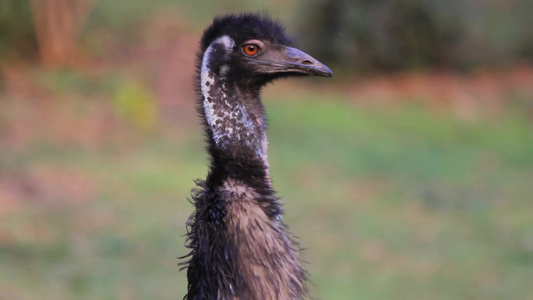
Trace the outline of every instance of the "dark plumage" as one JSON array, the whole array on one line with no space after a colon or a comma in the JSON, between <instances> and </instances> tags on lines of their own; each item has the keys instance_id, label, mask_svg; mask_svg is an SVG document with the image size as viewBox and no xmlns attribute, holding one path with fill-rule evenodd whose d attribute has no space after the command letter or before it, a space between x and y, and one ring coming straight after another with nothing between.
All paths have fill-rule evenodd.
<instances>
[{"instance_id":1,"label":"dark plumage","mask_svg":"<svg viewBox=\"0 0 533 300\"><path fill-rule=\"evenodd\" d=\"M271 187L267 157L266 120L263 107L259 98L260 89L268 82L281 77L303 75L331 76L331 71L325 66L300 50L290 47L291 41L285 34L283 27L264 16L251 14L217 17L205 31L201 41L201 49L198 55L197 70L198 111L203 121L211 164L206 180L197 182L199 189L192 194L192 201L196 208L188 221L187 247L191 249L187 260L188 293L184 299L301 299L309 295L306 285L307 275L298 258L298 245L293 241L281 216L283 212L279 201Z\"/></svg>"}]
</instances>

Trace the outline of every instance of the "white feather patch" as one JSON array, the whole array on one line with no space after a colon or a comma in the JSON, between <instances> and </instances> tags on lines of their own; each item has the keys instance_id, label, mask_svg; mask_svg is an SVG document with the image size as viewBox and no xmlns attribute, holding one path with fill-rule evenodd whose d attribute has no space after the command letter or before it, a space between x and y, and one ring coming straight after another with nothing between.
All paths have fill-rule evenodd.
<instances>
[{"instance_id":1,"label":"white feather patch","mask_svg":"<svg viewBox=\"0 0 533 300\"><path fill-rule=\"evenodd\" d=\"M236 105L235 101L229 101L234 99L230 99L231 95L227 95L227 88L223 79L217 81L220 85L218 95L223 99L217 99L218 105L217 110L214 109L214 101L211 94L215 84L215 74L210 68L210 62L212 53L214 49L214 45L221 44L223 45L227 53L233 50L235 43L229 36L222 36L214 41L206 50L203 56L200 74L201 84L201 90L203 98L203 104L206 120L212 131L214 140L217 145L222 146L221 141L223 137L230 139L235 138L238 140L249 138L253 132L256 125L251 119L244 106L240 105ZM233 120L246 131L246 136L242 136L232 128L221 128L216 126L218 122L227 119ZM229 72L229 65L222 65L220 72L223 77ZM250 147L254 142L247 139L246 142L250 142Z\"/></svg>"}]
</instances>

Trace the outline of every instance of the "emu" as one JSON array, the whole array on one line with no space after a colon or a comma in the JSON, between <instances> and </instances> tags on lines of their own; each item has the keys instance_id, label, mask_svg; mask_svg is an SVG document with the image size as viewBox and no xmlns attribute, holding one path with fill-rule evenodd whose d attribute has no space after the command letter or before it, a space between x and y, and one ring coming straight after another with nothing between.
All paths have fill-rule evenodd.
<instances>
[{"instance_id":1,"label":"emu","mask_svg":"<svg viewBox=\"0 0 533 300\"><path fill-rule=\"evenodd\" d=\"M330 69L309 55L293 47L282 26L264 15L242 14L215 18L212 24L204 31L197 59L197 74L198 112L203 122L211 165L205 181L196 180L198 188L193 190L192 199L195 210L187 222L187 238L186 245L190 250L187 261L182 263L187 270L188 292L184 299L267 299L301 299L309 296L307 286L308 276L298 257L299 246L292 238L281 216L283 212L280 202L271 186L267 156L266 116L259 96L261 88L272 80L283 77L309 75L332 77Z\"/></svg>"}]
</instances>

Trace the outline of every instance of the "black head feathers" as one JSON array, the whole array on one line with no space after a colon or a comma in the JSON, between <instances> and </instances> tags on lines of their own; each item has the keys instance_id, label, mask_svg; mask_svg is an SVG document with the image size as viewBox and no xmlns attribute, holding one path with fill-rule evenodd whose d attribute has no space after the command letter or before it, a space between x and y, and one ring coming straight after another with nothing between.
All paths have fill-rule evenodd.
<instances>
[{"instance_id":1,"label":"black head feathers","mask_svg":"<svg viewBox=\"0 0 533 300\"><path fill-rule=\"evenodd\" d=\"M284 27L278 23L273 21L271 17L265 14L241 14L239 15L229 15L215 18L212 24L205 31L201 43L201 52L205 51L213 41L219 37L226 35L232 38L236 44L240 44L250 39L260 39L269 41L274 44L289 46L293 45L291 39L286 35Z\"/></svg>"}]
</instances>

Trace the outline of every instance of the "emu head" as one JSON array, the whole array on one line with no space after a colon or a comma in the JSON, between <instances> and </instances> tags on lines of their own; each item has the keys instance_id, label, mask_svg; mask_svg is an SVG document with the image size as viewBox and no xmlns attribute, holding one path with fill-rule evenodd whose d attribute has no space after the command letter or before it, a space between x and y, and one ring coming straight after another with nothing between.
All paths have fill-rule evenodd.
<instances>
[{"instance_id":1,"label":"emu head","mask_svg":"<svg viewBox=\"0 0 533 300\"><path fill-rule=\"evenodd\" d=\"M258 89L266 83L274 79L287 76L310 75L331 77L332 73L330 69L309 55L296 48L291 47L292 43L285 33L283 27L264 16L250 15L240 15L238 16L228 16L216 19L213 23L204 33L201 44L200 60L202 60L201 71L211 71L219 78L224 78L226 82L233 83L242 88Z\"/></svg>"}]
</instances>

